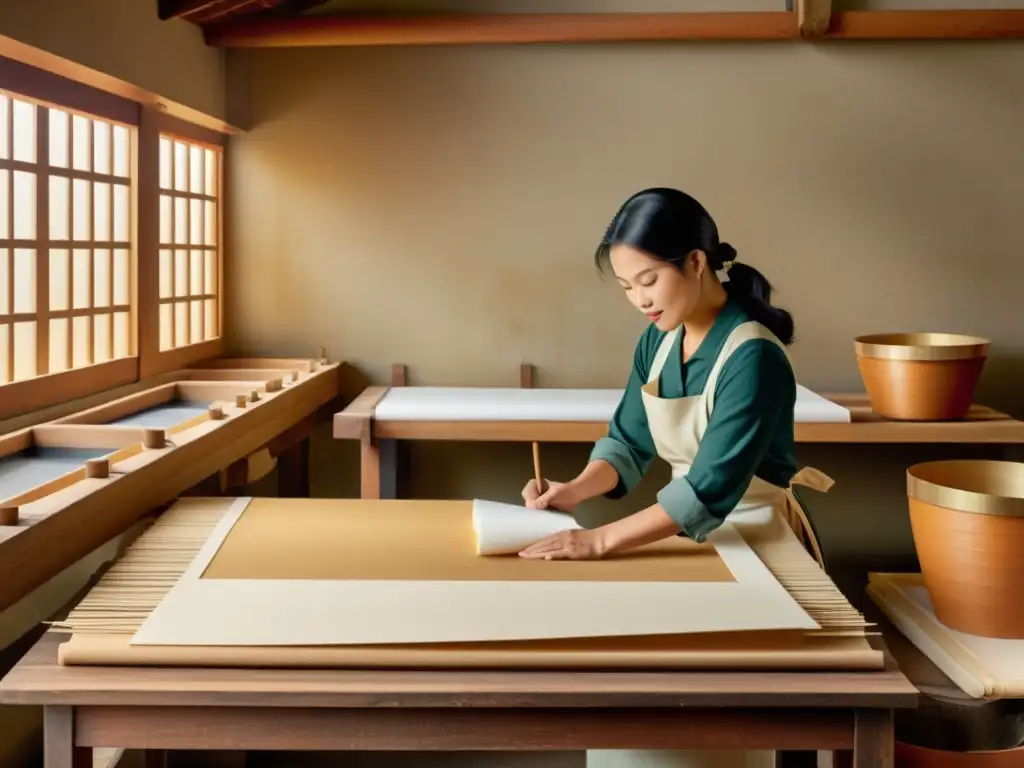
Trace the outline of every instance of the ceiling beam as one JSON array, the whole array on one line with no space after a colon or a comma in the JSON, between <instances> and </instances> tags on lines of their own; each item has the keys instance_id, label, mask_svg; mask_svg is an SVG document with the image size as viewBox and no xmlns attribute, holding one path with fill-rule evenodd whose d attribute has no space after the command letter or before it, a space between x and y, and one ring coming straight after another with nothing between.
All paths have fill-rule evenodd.
<instances>
[{"instance_id":1,"label":"ceiling beam","mask_svg":"<svg viewBox=\"0 0 1024 768\"><path fill-rule=\"evenodd\" d=\"M522 13L411 15L356 14L301 16L286 18L255 16L236 19L205 30L206 44L219 47L284 47L548 43L692 40L750 41L796 39L799 35L794 12L771 12L643 13L578 13L530 14Z\"/></svg>"},{"instance_id":2,"label":"ceiling beam","mask_svg":"<svg viewBox=\"0 0 1024 768\"><path fill-rule=\"evenodd\" d=\"M816 37L825 33L829 27L831 15L831 0L796 0L797 6L798 25L801 35L805 37Z\"/></svg>"}]
</instances>

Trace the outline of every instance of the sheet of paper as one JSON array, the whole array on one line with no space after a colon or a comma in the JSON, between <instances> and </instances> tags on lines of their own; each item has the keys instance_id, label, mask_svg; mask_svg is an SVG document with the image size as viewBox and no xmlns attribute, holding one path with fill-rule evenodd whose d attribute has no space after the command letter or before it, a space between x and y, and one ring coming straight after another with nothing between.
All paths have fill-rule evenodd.
<instances>
[{"instance_id":1,"label":"sheet of paper","mask_svg":"<svg viewBox=\"0 0 1024 768\"><path fill-rule=\"evenodd\" d=\"M581 529L572 515L557 511L530 509L524 506L478 499L473 502L473 526L476 539L478 555L500 555L517 553L526 547L546 537L563 531Z\"/></svg>"},{"instance_id":2,"label":"sheet of paper","mask_svg":"<svg viewBox=\"0 0 1024 768\"><path fill-rule=\"evenodd\" d=\"M245 510L234 504L186 571L132 638L135 644L176 645L327 645L501 641L575 637L625 636L776 629L817 629L821 626L792 597L730 524L713 531L710 544L734 578L726 581L551 580L488 580L428 578L322 579L203 578L203 574ZM344 500L372 523L374 511L383 520L390 505L412 504L403 500ZM588 561L551 562L506 558L513 565L550 568L552 572L593 565ZM253 560L273 559L273 553L283 548L278 537L266 536L257 541ZM266 505L278 520L295 520L277 499L256 499L249 502ZM465 529L472 531L468 502L438 502L465 516ZM503 559L476 556L471 537L467 559L487 568ZM397 558L391 548L376 549L377 557L387 564ZM338 500L330 500L335 517L347 515ZM420 513L429 520L427 508L419 505ZM303 500L303 506L315 505L317 500ZM610 561L609 570L623 565ZM688 560L683 541L681 557Z\"/></svg>"},{"instance_id":3,"label":"sheet of paper","mask_svg":"<svg viewBox=\"0 0 1024 768\"><path fill-rule=\"evenodd\" d=\"M402 386L390 389L374 410L374 419L382 421L573 421L606 423L611 419L623 393L622 389L475 387ZM798 384L794 420L798 422L851 422L850 410L832 402L803 386Z\"/></svg>"}]
</instances>

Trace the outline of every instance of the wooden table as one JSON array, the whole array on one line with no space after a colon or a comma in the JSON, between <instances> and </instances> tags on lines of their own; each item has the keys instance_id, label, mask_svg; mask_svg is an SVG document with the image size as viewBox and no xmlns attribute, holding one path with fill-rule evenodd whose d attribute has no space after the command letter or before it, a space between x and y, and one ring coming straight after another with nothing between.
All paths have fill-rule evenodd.
<instances>
[{"instance_id":1,"label":"wooden table","mask_svg":"<svg viewBox=\"0 0 1024 768\"><path fill-rule=\"evenodd\" d=\"M94 746L155 750L541 750L729 748L839 751L854 768L892 768L894 709L917 706L918 692L893 664L874 673L749 673L357 671L60 667L55 657L62 636L47 632L0 683L0 703L44 706L46 768L69 768L89 765Z\"/></svg>"},{"instance_id":2,"label":"wooden table","mask_svg":"<svg viewBox=\"0 0 1024 768\"><path fill-rule=\"evenodd\" d=\"M406 386L404 368L396 365L391 386L369 386L333 417L333 438L360 441L361 495L365 498L401 498L406 459L403 449L409 441L525 442L548 443L591 443L606 435L613 409L584 421L552 416L545 420L501 419L473 413L462 418L440 419L426 413L423 417L381 418L378 409L393 389ZM957 421L931 422L897 422L882 418L872 410L865 393L829 393L822 396L850 411L850 422L818 422L798 421L795 425L795 440L799 443L830 444L986 444L1004 447L1024 445L1024 422L986 406L974 404L965 419ZM532 376L524 372L522 388L531 388ZM606 390L609 396L617 396L619 390ZM494 388L496 399L501 397L502 389ZM458 387L445 387L453 392L458 393Z\"/></svg>"}]
</instances>

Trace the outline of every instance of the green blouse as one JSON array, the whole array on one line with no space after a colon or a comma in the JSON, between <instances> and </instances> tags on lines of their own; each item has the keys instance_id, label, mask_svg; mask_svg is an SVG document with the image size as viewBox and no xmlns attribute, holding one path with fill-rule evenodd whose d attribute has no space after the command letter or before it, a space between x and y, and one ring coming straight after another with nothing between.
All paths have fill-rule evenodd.
<instances>
[{"instance_id":1,"label":"green blouse","mask_svg":"<svg viewBox=\"0 0 1024 768\"><path fill-rule=\"evenodd\" d=\"M755 338L740 345L721 368L716 388L714 408L693 464L686 476L674 479L659 491L656 498L684 535L701 542L733 511L754 475L777 486L787 487L797 468L794 450L795 375L786 354L775 342ZM595 443L590 460L605 460L616 470L620 481L607 497L622 498L638 484L657 455L648 427L641 392L664 333L652 324L644 331L635 349L632 371L606 435ZM659 379L659 396L668 399L700 394L726 338L735 327L751 319L735 301L729 299L695 353L684 365L681 355L683 329L677 334Z\"/></svg>"}]
</instances>

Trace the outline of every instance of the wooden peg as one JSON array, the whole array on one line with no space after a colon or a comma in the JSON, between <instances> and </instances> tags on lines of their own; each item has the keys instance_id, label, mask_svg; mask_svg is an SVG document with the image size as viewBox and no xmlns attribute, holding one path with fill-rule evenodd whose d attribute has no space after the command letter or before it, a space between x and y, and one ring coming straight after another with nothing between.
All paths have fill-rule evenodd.
<instances>
[{"instance_id":1,"label":"wooden peg","mask_svg":"<svg viewBox=\"0 0 1024 768\"><path fill-rule=\"evenodd\" d=\"M247 405L248 399L247 395L243 394L236 395L236 407L241 408L245 408Z\"/></svg>"},{"instance_id":2,"label":"wooden peg","mask_svg":"<svg viewBox=\"0 0 1024 768\"><path fill-rule=\"evenodd\" d=\"M254 389L250 392L249 397L249 402L257 402L260 398L259 391Z\"/></svg>"},{"instance_id":3,"label":"wooden peg","mask_svg":"<svg viewBox=\"0 0 1024 768\"><path fill-rule=\"evenodd\" d=\"M104 458L97 458L86 461L85 472L87 478L102 479L108 478L110 474L110 464L108 459Z\"/></svg>"},{"instance_id":4,"label":"wooden peg","mask_svg":"<svg viewBox=\"0 0 1024 768\"><path fill-rule=\"evenodd\" d=\"M4 506L0 506L0 525L5 526L13 526L18 524L19 520L19 507L15 505L6 505Z\"/></svg>"},{"instance_id":5,"label":"wooden peg","mask_svg":"<svg viewBox=\"0 0 1024 768\"><path fill-rule=\"evenodd\" d=\"M299 380L299 370L292 370L289 374L289 381L293 383Z\"/></svg>"},{"instance_id":6,"label":"wooden peg","mask_svg":"<svg viewBox=\"0 0 1024 768\"><path fill-rule=\"evenodd\" d=\"M280 390L282 386L282 380L279 378L275 378L267 381L265 387L267 393L276 392Z\"/></svg>"},{"instance_id":7,"label":"wooden peg","mask_svg":"<svg viewBox=\"0 0 1024 768\"><path fill-rule=\"evenodd\" d=\"M391 379L391 386L398 387L407 385L407 370L405 364L392 364Z\"/></svg>"},{"instance_id":8,"label":"wooden peg","mask_svg":"<svg viewBox=\"0 0 1024 768\"><path fill-rule=\"evenodd\" d=\"M318 360L319 364L324 365L328 363L327 355L325 346L321 345L318 348Z\"/></svg>"},{"instance_id":9,"label":"wooden peg","mask_svg":"<svg viewBox=\"0 0 1024 768\"><path fill-rule=\"evenodd\" d=\"M520 369L520 388L533 388L534 384L534 367L530 364L521 364Z\"/></svg>"},{"instance_id":10,"label":"wooden peg","mask_svg":"<svg viewBox=\"0 0 1024 768\"><path fill-rule=\"evenodd\" d=\"M165 447L166 443L166 432L162 429L143 429L143 444L146 449L160 449Z\"/></svg>"},{"instance_id":11,"label":"wooden peg","mask_svg":"<svg viewBox=\"0 0 1024 768\"><path fill-rule=\"evenodd\" d=\"M208 408L208 414L211 420L221 420L225 418L222 405L218 403L213 403Z\"/></svg>"}]
</instances>

